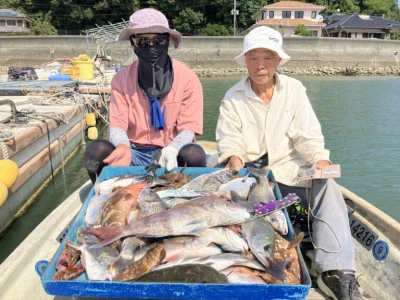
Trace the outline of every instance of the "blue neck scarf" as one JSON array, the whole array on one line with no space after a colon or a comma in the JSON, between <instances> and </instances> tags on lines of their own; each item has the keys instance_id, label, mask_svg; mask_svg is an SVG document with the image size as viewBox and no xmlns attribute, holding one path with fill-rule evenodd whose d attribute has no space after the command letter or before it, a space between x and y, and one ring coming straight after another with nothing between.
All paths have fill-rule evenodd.
<instances>
[{"instance_id":1,"label":"blue neck scarf","mask_svg":"<svg viewBox=\"0 0 400 300\"><path fill-rule=\"evenodd\" d=\"M156 130L160 130L164 129L164 121L161 109L160 100L160 98L157 98L149 97L150 103L150 111L151 121L151 125L155 127Z\"/></svg>"}]
</instances>

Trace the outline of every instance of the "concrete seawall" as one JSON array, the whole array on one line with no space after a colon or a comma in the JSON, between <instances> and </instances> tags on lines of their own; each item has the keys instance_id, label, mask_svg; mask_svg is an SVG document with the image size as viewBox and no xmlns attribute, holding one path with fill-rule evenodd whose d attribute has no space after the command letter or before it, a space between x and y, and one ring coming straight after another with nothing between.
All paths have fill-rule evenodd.
<instances>
[{"instance_id":1,"label":"concrete seawall","mask_svg":"<svg viewBox=\"0 0 400 300\"><path fill-rule=\"evenodd\" d=\"M363 70L385 68L398 72L400 65L400 41L368 39L318 38L302 37L284 37L284 49L293 58L284 67L290 73L294 69L314 68L316 73L322 68L323 72L328 68L340 68L350 73L349 69L359 68ZM71 57L86 53L93 57L97 52L97 46L93 39L82 36L28 36L26 37L0 37L0 65L24 65L45 62L60 57ZM175 58L186 63L195 69L204 70L210 69L221 72L221 70L240 74L245 71L239 69L233 58L242 51L243 37L184 37L179 49L170 48L170 55ZM123 65L129 64L133 59L133 52L128 41L112 43L104 45L107 55L111 55L113 63L119 63Z\"/></svg>"}]
</instances>

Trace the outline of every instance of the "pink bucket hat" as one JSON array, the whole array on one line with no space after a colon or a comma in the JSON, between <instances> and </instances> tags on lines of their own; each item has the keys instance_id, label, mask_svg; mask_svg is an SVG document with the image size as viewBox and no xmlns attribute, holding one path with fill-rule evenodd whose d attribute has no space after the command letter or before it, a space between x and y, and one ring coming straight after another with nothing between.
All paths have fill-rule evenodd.
<instances>
[{"instance_id":1,"label":"pink bucket hat","mask_svg":"<svg viewBox=\"0 0 400 300\"><path fill-rule=\"evenodd\" d=\"M259 26L249 32L244 38L243 48L243 52L239 55L235 57L236 62L242 66L246 66L246 62L245 55L248 51L258 48L263 48L271 50L277 53L281 60L279 66L283 65L290 60L290 56L285 53L282 48L282 38L281 34L277 31L269 27L265 26Z\"/></svg>"},{"instance_id":2,"label":"pink bucket hat","mask_svg":"<svg viewBox=\"0 0 400 300\"><path fill-rule=\"evenodd\" d=\"M181 34L177 30L170 30L168 21L164 14L157 10L150 8L145 8L137 11L130 16L129 22L129 26L123 30L119 35L116 40L119 41L125 40L129 40L131 35L135 34L154 33L169 33L171 39L175 48L177 48L182 38Z\"/></svg>"}]
</instances>

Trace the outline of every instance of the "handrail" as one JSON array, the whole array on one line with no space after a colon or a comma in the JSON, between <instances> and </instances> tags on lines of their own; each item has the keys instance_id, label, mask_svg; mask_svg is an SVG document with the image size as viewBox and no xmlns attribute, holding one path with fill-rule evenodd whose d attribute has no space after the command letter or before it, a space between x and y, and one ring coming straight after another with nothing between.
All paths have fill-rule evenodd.
<instances>
[{"instance_id":1,"label":"handrail","mask_svg":"<svg viewBox=\"0 0 400 300\"><path fill-rule=\"evenodd\" d=\"M11 108L11 116L4 119L5 120L0 120L0 123L7 123L11 120L13 120L15 123L17 120L17 110L15 105L13 101L9 99L3 99L5 100L0 100L0 105L4 105L9 104Z\"/></svg>"}]
</instances>

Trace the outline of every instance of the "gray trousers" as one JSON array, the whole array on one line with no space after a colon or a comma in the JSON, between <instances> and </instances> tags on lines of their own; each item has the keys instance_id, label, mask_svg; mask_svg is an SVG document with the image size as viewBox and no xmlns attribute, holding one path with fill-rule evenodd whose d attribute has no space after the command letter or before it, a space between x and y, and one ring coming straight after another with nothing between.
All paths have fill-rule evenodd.
<instances>
[{"instance_id":1,"label":"gray trousers","mask_svg":"<svg viewBox=\"0 0 400 300\"><path fill-rule=\"evenodd\" d=\"M314 179L311 188L293 187L278 183L283 198L289 193L294 193L301 198L300 205L308 210L309 204L312 213L309 218L313 220L312 231L313 229L312 237L315 247L316 245L315 260L318 273L331 270L341 270L346 269L355 271L355 250L350 230L347 208L340 190L334 179Z\"/></svg>"}]
</instances>

